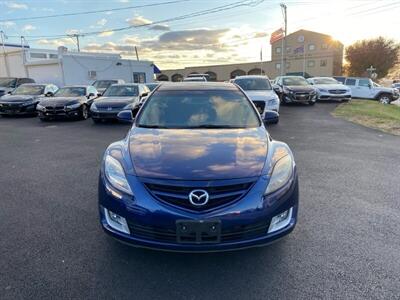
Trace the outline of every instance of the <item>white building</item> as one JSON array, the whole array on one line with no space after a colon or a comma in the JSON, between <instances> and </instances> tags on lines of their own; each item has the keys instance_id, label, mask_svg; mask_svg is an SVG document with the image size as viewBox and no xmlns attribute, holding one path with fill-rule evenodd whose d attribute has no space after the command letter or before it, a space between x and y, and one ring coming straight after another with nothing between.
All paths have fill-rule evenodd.
<instances>
[{"instance_id":1,"label":"white building","mask_svg":"<svg viewBox=\"0 0 400 300\"><path fill-rule=\"evenodd\" d=\"M154 64L150 61L141 61L124 59L118 54L78 52L72 52L64 47L59 47L58 50L36 49L6 44L4 47L0 44L0 77L27 77L32 78L39 83L53 83L59 86L78 84L92 84L95 80L106 79L122 79L126 82L152 82L154 79Z\"/></svg>"}]
</instances>

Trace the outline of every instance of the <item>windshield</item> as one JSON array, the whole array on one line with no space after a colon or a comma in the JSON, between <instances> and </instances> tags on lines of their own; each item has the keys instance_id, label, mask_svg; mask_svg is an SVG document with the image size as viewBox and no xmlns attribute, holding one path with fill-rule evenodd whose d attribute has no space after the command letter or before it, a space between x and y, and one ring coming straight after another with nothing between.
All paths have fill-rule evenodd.
<instances>
[{"instance_id":1,"label":"windshield","mask_svg":"<svg viewBox=\"0 0 400 300\"><path fill-rule=\"evenodd\" d=\"M283 85L288 86L306 86L310 84L302 77L289 77L287 78L283 78Z\"/></svg>"},{"instance_id":2,"label":"windshield","mask_svg":"<svg viewBox=\"0 0 400 300\"><path fill-rule=\"evenodd\" d=\"M0 78L0 86L3 87L8 87L10 88L15 87L16 83L16 79L14 78Z\"/></svg>"},{"instance_id":3,"label":"windshield","mask_svg":"<svg viewBox=\"0 0 400 300\"><path fill-rule=\"evenodd\" d=\"M14 95L40 95L44 93L44 91L45 87L40 85L22 85L18 87L11 93Z\"/></svg>"},{"instance_id":4,"label":"windshield","mask_svg":"<svg viewBox=\"0 0 400 300\"><path fill-rule=\"evenodd\" d=\"M126 86L112 86L107 89L103 95L103 96L110 97L121 97L138 96L138 87L133 85L129 86L128 85Z\"/></svg>"},{"instance_id":5,"label":"windshield","mask_svg":"<svg viewBox=\"0 0 400 300\"><path fill-rule=\"evenodd\" d=\"M86 94L86 89L83 87L63 87L65 88L60 88L55 94L54 96L59 97L74 97L85 96Z\"/></svg>"},{"instance_id":6,"label":"windshield","mask_svg":"<svg viewBox=\"0 0 400 300\"><path fill-rule=\"evenodd\" d=\"M317 78L319 79L314 79L314 83L317 84L338 84L338 81L334 80L336 79L330 78Z\"/></svg>"},{"instance_id":7,"label":"windshield","mask_svg":"<svg viewBox=\"0 0 400 300\"><path fill-rule=\"evenodd\" d=\"M262 78L245 78L241 79L237 79L233 82L240 86L243 90L272 90L269 80Z\"/></svg>"},{"instance_id":8,"label":"windshield","mask_svg":"<svg viewBox=\"0 0 400 300\"><path fill-rule=\"evenodd\" d=\"M230 90L208 90L206 91L164 91L156 92L146 103L137 121L137 126L151 128L243 128L256 127L261 126L256 112L244 95L240 91Z\"/></svg>"},{"instance_id":9,"label":"windshield","mask_svg":"<svg viewBox=\"0 0 400 300\"><path fill-rule=\"evenodd\" d=\"M100 81L95 81L93 85L96 88L107 88L111 85L117 83L115 80L98 80Z\"/></svg>"}]
</instances>

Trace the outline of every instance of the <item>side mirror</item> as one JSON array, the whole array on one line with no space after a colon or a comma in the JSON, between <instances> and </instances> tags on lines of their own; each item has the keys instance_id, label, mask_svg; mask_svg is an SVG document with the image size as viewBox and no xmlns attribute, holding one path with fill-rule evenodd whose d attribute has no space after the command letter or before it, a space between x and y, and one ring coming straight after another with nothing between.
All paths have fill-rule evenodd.
<instances>
[{"instance_id":1,"label":"side mirror","mask_svg":"<svg viewBox=\"0 0 400 300\"><path fill-rule=\"evenodd\" d=\"M148 93L143 93L140 98L143 98L148 96Z\"/></svg>"},{"instance_id":2,"label":"side mirror","mask_svg":"<svg viewBox=\"0 0 400 300\"><path fill-rule=\"evenodd\" d=\"M103 94L99 92L98 94L97 92L97 96L100 97L103 95Z\"/></svg>"},{"instance_id":3,"label":"side mirror","mask_svg":"<svg viewBox=\"0 0 400 300\"><path fill-rule=\"evenodd\" d=\"M263 120L265 124L277 124L279 121L279 113L271 110L266 110L265 114L264 115L264 120Z\"/></svg>"},{"instance_id":4,"label":"side mirror","mask_svg":"<svg viewBox=\"0 0 400 300\"><path fill-rule=\"evenodd\" d=\"M9 91L6 93L11 95L12 93L13 92Z\"/></svg>"},{"instance_id":5,"label":"side mirror","mask_svg":"<svg viewBox=\"0 0 400 300\"><path fill-rule=\"evenodd\" d=\"M122 122L127 123L133 123L134 118L131 110L122 110L124 111L119 112L117 116L117 119Z\"/></svg>"},{"instance_id":6,"label":"side mirror","mask_svg":"<svg viewBox=\"0 0 400 300\"><path fill-rule=\"evenodd\" d=\"M52 97L55 95L53 93L49 91L49 93L48 91L45 95L45 97Z\"/></svg>"}]
</instances>

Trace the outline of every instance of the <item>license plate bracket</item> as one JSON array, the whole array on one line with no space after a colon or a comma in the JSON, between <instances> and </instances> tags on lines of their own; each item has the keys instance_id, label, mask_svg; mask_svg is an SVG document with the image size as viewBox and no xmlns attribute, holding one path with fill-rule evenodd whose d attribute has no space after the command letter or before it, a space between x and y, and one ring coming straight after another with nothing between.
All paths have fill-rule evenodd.
<instances>
[{"instance_id":1,"label":"license plate bracket","mask_svg":"<svg viewBox=\"0 0 400 300\"><path fill-rule=\"evenodd\" d=\"M198 244L211 243L219 243L221 239L221 220L176 220L176 234L178 243L194 243Z\"/></svg>"}]
</instances>

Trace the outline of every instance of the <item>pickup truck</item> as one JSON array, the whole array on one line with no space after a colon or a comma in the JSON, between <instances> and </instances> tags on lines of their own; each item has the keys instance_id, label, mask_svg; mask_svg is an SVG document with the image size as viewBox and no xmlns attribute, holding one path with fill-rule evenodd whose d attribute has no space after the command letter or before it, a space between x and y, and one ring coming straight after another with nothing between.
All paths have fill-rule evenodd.
<instances>
[{"instance_id":1,"label":"pickup truck","mask_svg":"<svg viewBox=\"0 0 400 300\"><path fill-rule=\"evenodd\" d=\"M351 89L351 93L353 98L360 98L367 99L376 100L384 104L389 104L389 103L398 99L400 95L398 90L394 88L390 88L381 86L373 81L369 78L351 77L346 77L343 83Z\"/></svg>"}]
</instances>

